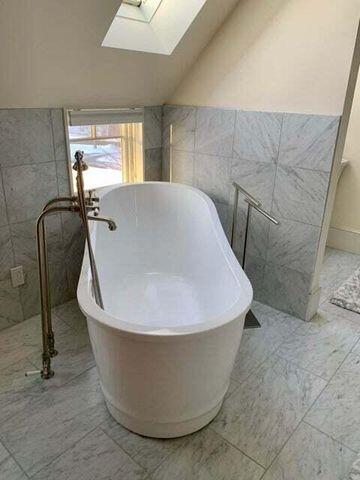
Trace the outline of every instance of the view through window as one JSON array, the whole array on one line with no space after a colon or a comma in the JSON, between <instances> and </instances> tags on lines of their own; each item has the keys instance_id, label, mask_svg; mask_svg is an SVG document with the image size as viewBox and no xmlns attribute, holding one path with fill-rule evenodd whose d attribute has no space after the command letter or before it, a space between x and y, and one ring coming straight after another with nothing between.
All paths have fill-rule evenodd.
<instances>
[{"instance_id":1,"label":"view through window","mask_svg":"<svg viewBox=\"0 0 360 480\"><path fill-rule=\"evenodd\" d=\"M93 189L125 182L133 182L142 181L143 169L142 160L142 123L119 123L88 125L69 125L68 131L71 160L72 162L76 151L80 150L84 152L84 158L89 168L84 175L85 190ZM74 191L76 188L76 172L72 170L73 176L73 183Z\"/></svg>"},{"instance_id":2,"label":"view through window","mask_svg":"<svg viewBox=\"0 0 360 480\"><path fill-rule=\"evenodd\" d=\"M111 124L109 125L91 125L69 126L69 138L70 142L71 158L74 158L75 151L80 150L84 151L86 162L89 167L85 176L85 181L87 185L91 185L91 188L98 188L106 185L110 185L123 182L122 167L121 125L117 124ZM73 177L77 173L73 170Z\"/></svg>"}]
</instances>

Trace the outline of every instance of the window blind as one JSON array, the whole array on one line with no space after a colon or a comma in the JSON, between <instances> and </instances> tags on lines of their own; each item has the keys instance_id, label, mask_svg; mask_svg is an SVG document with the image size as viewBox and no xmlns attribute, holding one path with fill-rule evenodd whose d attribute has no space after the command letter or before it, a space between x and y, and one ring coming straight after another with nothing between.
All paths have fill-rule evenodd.
<instances>
[{"instance_id":1,"label":"window blind","mask_svg":"<svg viewBox=\"0 0 360 480\"><path fill-rule=\"evenodd\" d=\"M143 122L144 115L143 108L122 108L118 109L71 109L67 111L68 115L68 123L70 126L93 125L121 124L138 123Z\"/></svg>"}]
</instances>

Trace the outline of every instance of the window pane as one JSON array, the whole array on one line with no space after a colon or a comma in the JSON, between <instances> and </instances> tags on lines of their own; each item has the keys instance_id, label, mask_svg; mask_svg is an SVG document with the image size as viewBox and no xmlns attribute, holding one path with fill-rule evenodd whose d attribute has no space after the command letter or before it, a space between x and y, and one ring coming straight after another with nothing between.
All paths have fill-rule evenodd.
<instances>
[{"instance_id":1,"label":"window pane","mask_svg":"<svg viewBox=\"0 0 360 480\"><path fill-rule=\"evenodd\" d=\"M137 181L142 180L142 123L138 124L115 124L87 126L69 127L69 139L71 159L73 163L76 150L80 150L84 152L84 159L89 168L84 173L84 185L86 190L99 188L104 186L116 184L125 181ZM73 170L73 184L75 190L76 186L76 172ZM136 142L141 142L138 148Z\"/></svg>"},{"instance_id":2,"label":"window pane","mask_svg":"<svg viewBox=\"0 0 360 480\"><path fill-rule=\"evenodd\" d=\"M98 188L106 185L110 185L122 182L122 160L120 139L110 139L106 140L87 140L70 142L72 159L77 149L84 151L85 156L85 160L89 168L84 174L85 189L94 188Z\"/></svg>"},{"instance_id":3,"label":"window pane","mask_svg":"<svg viewBox=\"0 0 360 480\"><path fill-rule=\"evenodd\" d=\"M91 128L90 124L85 126L69 126L69 136L70 140L76 138L87 138L91 137Z\"/></svg>"},{"instance_id":4,"label":"window pane","mask_svg":"<svg viewBox=\"0 0 360 480\"><path fill-rule=\"evenodd\" d=\"M120 137L120 125L118 124L110 124L108 125L96 125L96 136L99 137Z\"/></svg>"}]
</instances>

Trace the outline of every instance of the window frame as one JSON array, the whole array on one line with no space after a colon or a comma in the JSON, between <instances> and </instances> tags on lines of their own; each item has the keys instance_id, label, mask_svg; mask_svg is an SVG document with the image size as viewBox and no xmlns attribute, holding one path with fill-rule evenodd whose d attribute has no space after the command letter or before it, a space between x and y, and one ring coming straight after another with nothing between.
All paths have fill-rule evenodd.
<instances>
[{"instance_id":1,"label":"window frame","mask_svg":"<svg viewBox=\"0 0 360 480\"><path fill-rule=\"evenodd\" d=\"M97 113L101 119L101 123L77 123L77 125L88 125L96 129L96 125L122 124L122 126L141 123L142 127L141 132L142 141L141 150L141 165L138 166L139 170L138 175L140 177L137 181L144 181L145 164L145 152L143 132L144 130L144 108L122 108L100 109L81 109L63 108L64 125L64 129L66 148L66 156L68 171L68 179L69 189L71 196L77 194L74 188L73 175L73 165L74 161L71 154L71 143L74 141L81 141L102 140L118 138L125 142L128 138L121 134L119 136L99 137L92 138L88 137L74 138L70 139L69 130L71 114L73 111L78 117L83 112L86 119L91 119L93 112L95 120ZM129 151L128 142L126 142L126 149L124 144L123 152ZM129 149L140 154L139 147ZM119 119L123 121L114 121L114 115ZM97 190L108 187L105 185L102 187L96 187ZM95 188L85 188L86 192ZM106 121L107 111L109 115L108 121ZM125 128L121 130L127 130Z\"/></svg>"}]
</instances>

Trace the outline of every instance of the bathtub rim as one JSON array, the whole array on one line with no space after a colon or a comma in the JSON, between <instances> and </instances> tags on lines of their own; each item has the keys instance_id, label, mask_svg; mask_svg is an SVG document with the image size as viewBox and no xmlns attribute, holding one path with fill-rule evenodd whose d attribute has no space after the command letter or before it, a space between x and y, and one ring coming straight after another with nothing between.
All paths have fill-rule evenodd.
<instances>
[{"instance_id":1,"label":"bathtub rim","mask_svg":"<svg viewBox=\"0 0 360 480\"><path fill-rule=\"evenodd\" d=\"M89 258L87 246L85 248L80 276L77 289L77 298L81 311L86 317L123 335L139 335L150 340L166 339L203 333L210 332L239 319L241 316L245 317L251 306L253 298L253 291L250 281L239 264L229 244L224 232L214 203L205 193L192 186L170 182L140 182L138 183L117 184L97 190L100 201L106 195L115 189L137 187L148 185L169 186L192 191L206 203L217 240L222 251L226 262L243 293L245 298L239 298L222 314L210 317L203 322L183 326L179 325L171 327L157 327L133 323L114 316L99 307L96 303L91 291ZM93 222L89 227L94 249L96 238L97 222Z\"/></svg>"}]
</instances>

